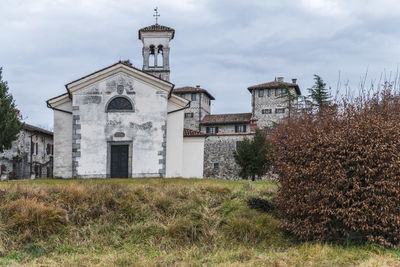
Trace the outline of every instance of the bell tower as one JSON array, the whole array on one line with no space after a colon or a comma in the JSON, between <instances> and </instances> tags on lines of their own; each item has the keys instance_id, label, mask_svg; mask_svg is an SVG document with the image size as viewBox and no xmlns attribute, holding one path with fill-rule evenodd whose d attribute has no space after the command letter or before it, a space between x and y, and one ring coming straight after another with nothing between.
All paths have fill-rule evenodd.
<instances>
[{"instance_id":1,"label":"bell tower","mask_svg":"<svg viewBox=\"0 0 400 267\"><path fill-rule=\"evenodd\" d=\"M168 81L170 80L170 71L169 58L170 50L169 43L174 37L175 30L166 26L158 24L158 17L159 15L157 9L155 9L156 14L153 16L156 16L156 24L140 29L138 33L138 38L142 41L143 45L142 51L143 59L143 71L147 72L155 76Z\"/></svg>"}]
</instances>

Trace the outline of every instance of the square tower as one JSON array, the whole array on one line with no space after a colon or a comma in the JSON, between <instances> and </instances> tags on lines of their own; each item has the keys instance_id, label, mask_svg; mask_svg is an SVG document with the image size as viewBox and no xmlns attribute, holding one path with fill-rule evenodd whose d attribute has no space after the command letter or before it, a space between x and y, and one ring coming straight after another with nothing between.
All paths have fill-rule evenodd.
<instances>
[{"instance_id":1,"label":"square tower","mask_svg":"<svg viewBox=\"0 0 400 267\"><path fill-rule=\"evenodd\" d=\"M166 26L160 25L156 23L156 24L140 29L138 33L138 38L142 41L143 45L142 51L143 57L143 71L148 72L148 73L167 81L171 80L170 79L170 75L169 56L170 51L169 42L174 38L175 30Z\"/></svg>"},{"instance_id":2,"label":"square tower","mask_svg":"<svg viewBox=\"0 0 400 267\"><path fill-rule=\"evenodd\" d=\"M292 82L285 82L283 77L278 77L273 81L248 87L248 89L252 95L252 116L258 119L258 127L261 128L270 127L284 119L291 116L295 112L297 111L298 105L298 98L301 94L301 92L296 79L292 79Z\"/></svg>"}]
</instances>

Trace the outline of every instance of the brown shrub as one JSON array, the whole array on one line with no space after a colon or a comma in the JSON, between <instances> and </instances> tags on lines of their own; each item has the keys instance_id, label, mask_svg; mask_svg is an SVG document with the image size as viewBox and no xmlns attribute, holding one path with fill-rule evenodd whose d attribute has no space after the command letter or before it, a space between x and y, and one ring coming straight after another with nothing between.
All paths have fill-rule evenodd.
<instances>
[{"instance_id":1,"label":"brown shrub","mask_svg":"<svg viewBox=\"0 0 400 267\"><path fill-rule=\"evenodd\" d=\"M66 213L65 210L51 206L46 206L45 204L41 203L34 199L18 199L18 200L8 203L2 207L0 211L2 222L6 231L17 235L20 241L25 242L31 241L38 237L45 237L60 230L60 228L67 223Z\"/></svg>"},{"instance_id":2,"label":"brown shrub","mask_svg":"<svg viewBox=\"0 0 400 267\"><path fill-rule=\"evenodd\" d=\"M341 241L349 240L374 242L387 246L400 246L400 99L391 92L387 91L368 100L356 101L325 109L319 115L303 114L277 127L270 137L274 148L275 170L279 175L280 186L279 193L279 205L285 215L284 227L303 240L318 239L316 240Z\"/></svg>"}]
</instances>

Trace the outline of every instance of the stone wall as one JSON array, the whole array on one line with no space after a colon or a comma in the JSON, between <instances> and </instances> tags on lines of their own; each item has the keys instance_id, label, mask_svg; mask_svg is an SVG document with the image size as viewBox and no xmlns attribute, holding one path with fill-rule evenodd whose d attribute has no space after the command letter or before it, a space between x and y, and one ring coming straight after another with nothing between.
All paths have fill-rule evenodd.
<instances>
[{"instance_id":1,"label":"stone wall","mask_svg":"<svg viewBox=\"0 0 400 267\"><path fill-rule=\"evenodd\" d=\"M187 113L193 113L193 118L184 118L184 128L191 129L196 131L200 131L200 125L199 127L201 121L205 116L210 114L210 99L206 94L202 93L196 93L196 101L192 101L191 98L192 93L185 93L183 94L179 94L179 96L186 99L190 101L190 106L184 110L186 114Z\"/></svg>"},{"instance_id":2,"label":"stone wall","mask_svg":"<svg viewBox=\"0 0 400 267\"><path fill-rule=\"evenodd\" d=\"M251 138L254 136L250 134L244 135L218 135L208 136L205 141L204 150L204 177L209 178L215 178L231 180L238 180L242 179L238 176L239 170L239 166L235 162L233 155L233 153L236 149L237 141L243 141L244 138ZM218 163L219 165L218 169L214 168L214 163Z\"/></svg>"}]
</instances>

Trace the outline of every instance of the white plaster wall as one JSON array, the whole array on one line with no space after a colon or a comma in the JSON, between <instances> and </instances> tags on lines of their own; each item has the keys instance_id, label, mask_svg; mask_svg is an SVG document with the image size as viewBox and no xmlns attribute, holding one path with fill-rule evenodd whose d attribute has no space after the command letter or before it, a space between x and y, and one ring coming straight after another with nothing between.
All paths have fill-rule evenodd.
<instances>
[{"instance_id":1,"label":"white plaster wall","mask_svg":"<svg viewBox=\"0 0 400 267\"><path fill-rule=\"evenodd\" d=\"M54 177L71 178L72 176L72 115L58 110L54 110ZM72 108L71 102L69 102L64 104L56 107L59 109L65 110L71 112Z\"/></svg>"},{"instance_id":2,"label":"white plaster wall","mask_svg":"<svg viewBox=\"0 0 400 267\"><path fill-rule=\"evenodd\" d=\"M183 143L183 129L184 113L184 109L179 111L168 114L167 131L166 170L166 177L182 177ZM168 112L181 109L182 108L174 104L169 101L168 104Z\"/></svg>"},{"instance_id":3,"label":"white plaster wall","mask_svg":"<svg viewBox=\"0 0 400 267\"><path fill-rule=\"evenodd\" d=\"M149 47L151 45L158 47L158 45L162 45L165 48L169 47L170 38L169 40L170 33L152 33L150 37L150 34L142 33L143 38L142 42L145 47Z\"/></svg>"},{"instance_id":4,"label":"white plaster wall","mask_svg":"<svg viewBox=\"0 0 400 267\"><path fill-rule=\"evenodd\" d=\"M203 178L204 154L204 147L205 137L184 137L183 140L183 177L188 178Z\"/></svg>"},{"instance_id":5,"label":"white plaster wall","mask_svg":"<svg viewBox=\"0 0 400 267\"><path fill-rule=\"evenodd\" d=\"M163 168L163 156L159 154L165 148L164 140L165 126L167 119L167 92L157 88L125 73L118 73L79 90L73 94L74 115L80 116L76 123L80 125L80 129L76 130L76 135L80 135L78 142L80 146L79 156L74 158L77 163L77 177L83 178L100 177L109 177L108 169L107 148L107 142L132 142L132 160L131 177L149 177L160 176L160 172ZM106 112L106 106L111 99L117 96L123 96L129 98L134 106L134 112ZM124 90L118 94L116 87L122 83ZM124 133L124 137L115 137L116 132Z\"/></svg>"}]
</instances>

